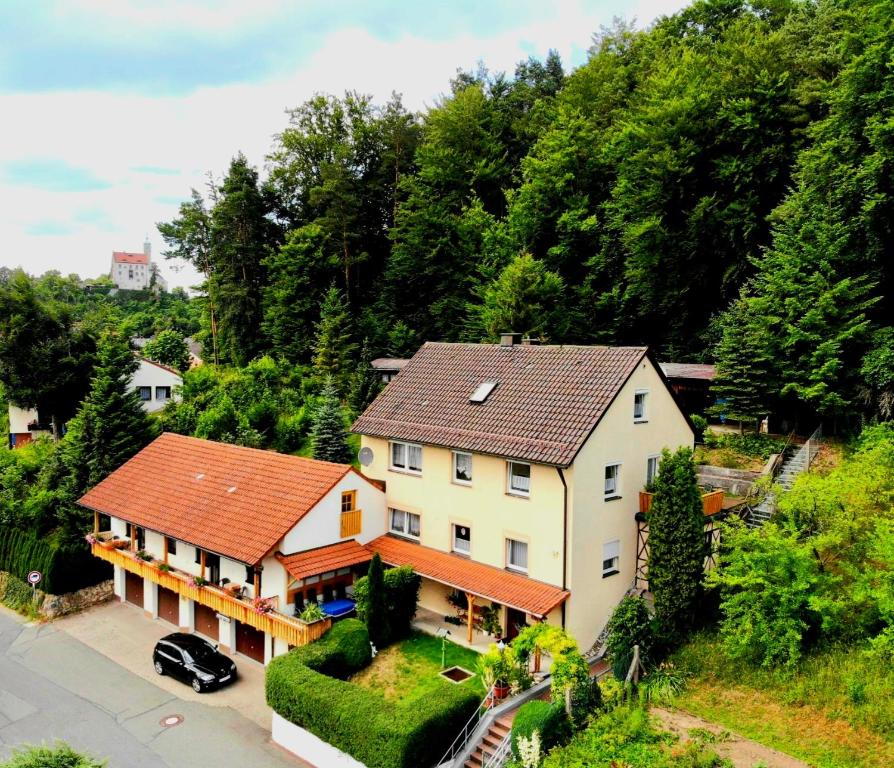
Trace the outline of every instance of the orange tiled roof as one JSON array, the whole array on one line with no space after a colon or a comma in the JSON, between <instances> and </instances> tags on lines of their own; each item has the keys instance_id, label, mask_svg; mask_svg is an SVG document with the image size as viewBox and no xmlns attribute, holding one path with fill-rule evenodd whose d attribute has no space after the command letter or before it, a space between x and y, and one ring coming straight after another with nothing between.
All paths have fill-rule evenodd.
<instances>
[{"instance_id":1,"label":"orange tiled roof","mask_svg":"<svg viewBox=\"0 0 894 768\"><path fill-rule=\"evenodd\" d=\"M406 440L558 466L569 466L633 371L648 352L645 347L555 346L425 343L398 375L353 424L353 432L385 438ZM470 403L471 395L483 382L498 382L484 402Z\"/></svg>"},{"instance_id":2,"label":"orange tiled roof","mask_svg":"<svg viewBox=\"0 0 894 768\"><path fill-rule=\"evenodd\" d=\"M365 547L352 538L351 540L288 555L277 553L276 557L295 579L303 579L308 577L367 562L371 559L372 553Z\"/></svg>"},{"instance_id":3,"label":"orange tiled roof","mask_svg":"<svg viewBox=\"0 0 894 768\"><path fill-rule=\"evenodd\" d=\"M394 536L384 535L368 543L366 548L378 553L383 561L391 565L411 565L419 575L471 594L538 616L544 616L569 597L570 593L560 588L491 566L479 563L464 557L435 550Z\"/></svg>"},{"instance_id":4,"label":"orange tiled roof","mask_svg":"<svg viewBox=\"0 0 894 768\"><path fill-rule=\"evenodd\" d=\"M165 433L93 488L78 501L81 505L250 565L258 563L297 522L352 468L348 466Z\"/></svg>"},{"instance_id":5,"label":"orange tiled roof","mask_svg":"<svg viewBox=\"0 0 894 768\"><path fill-rule=\"evenodd\" d=\"M139 252L113 252L113 259L115 263L142 264L149 264L149 257L145 253Z\"/></svg>"}]
</instances>

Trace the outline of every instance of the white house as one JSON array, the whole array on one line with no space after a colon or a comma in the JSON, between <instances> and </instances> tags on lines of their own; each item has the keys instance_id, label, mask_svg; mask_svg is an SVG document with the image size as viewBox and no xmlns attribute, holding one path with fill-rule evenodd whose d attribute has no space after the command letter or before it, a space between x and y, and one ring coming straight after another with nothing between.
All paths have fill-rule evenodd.
<instances>
[{"instance_id":1,"label":"white house","mask_svg":"<svg viewBox=\"0 0 894 768\"><path fill-rule=\"evenodd\" d=\"M91 490L78 502L95 513L93 554L114 564L114 590L120 599L140 607L145 613L184 631L198 632L227 649L265 663L274 656L318 638L330 625L329 618L307 625L294 616L312 601L335 616L350 609L354 580L373 556L364 544L386 533L385 495L382 486L348 466L165 433Z\"/></svg>"}]
</instances>

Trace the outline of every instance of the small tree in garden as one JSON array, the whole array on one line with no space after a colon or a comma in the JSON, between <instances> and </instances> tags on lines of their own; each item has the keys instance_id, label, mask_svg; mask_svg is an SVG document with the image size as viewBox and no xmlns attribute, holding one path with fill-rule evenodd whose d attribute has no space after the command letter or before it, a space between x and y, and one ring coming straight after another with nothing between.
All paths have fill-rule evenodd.
<instances>
[{"instance_id":1,"label":"small tree in garden","mask_svg":"<svg viewBox=\"0 0 894 768\"><path fill-rule=\"evenodd\" d=\"M607 641L608 657L612 664L613 673L617 679L623 680L626 675L632 659L634 645L640 645L640 657L643 662L647 659L653 633L652 622L645 601L639 597L630 595L623 598L614 611L607 627Z\"/></svg>"},{"instance_id":2,"label":"small tree in garden","mask_svg":"<svg viewBox=\"0 0 894 768\"><path fill-rule=\"evenodd\" d=\"M387 626L385 592L383 568L380 556L376 552L371 560L367 576L367 597L365 615L365 620L371 641L378 646L386 644L388 631Z\"/></svg>"},{"instance_id":3,"label":"small tree in garden","mask_svg":"<svg viewBox=\"0 0 894 768\"><path fill-rule=\"evenodd\" d=\"M687 448L682 448L672 455L667 449L663 452L651 507L648 515L649 533L648 581L650 590L654 596L658 630L663 640L670 643L678 642L695 622L698 605L703 591L705 550L704 519L700 490L698 486L692 451Z\"/></svg>"},{"instance_id":4,"label":"small tree in garden","mask_svg":"<svg viewBox=\"0 0 894 768\"><path fill-rule=\"evenodd\" d=\"M409 635L412 621L416 613L420 583L420 578L409 565L396 568L385 569L383 576L384 604L385 626L388 633L377 643L381 647ZM369 610L370 598L369 577L365 576L356 581L354 594L357 614L360 619L366 621Z\"/></svg>"},{"instance_id":5,"label":"small tree in garden","mask_svg":"<svg viewBox=\"0 0 894 768\"><path fill-rule=\"evenodd\" d=\"M337 389L332 378L328 377L321 395L321 402L314 416L311 437L313 455L315 459L339 463L350 463L352 458L351 451L347 441L347 433L345 429L344 418Z\"/></svg>"}]
</instances>

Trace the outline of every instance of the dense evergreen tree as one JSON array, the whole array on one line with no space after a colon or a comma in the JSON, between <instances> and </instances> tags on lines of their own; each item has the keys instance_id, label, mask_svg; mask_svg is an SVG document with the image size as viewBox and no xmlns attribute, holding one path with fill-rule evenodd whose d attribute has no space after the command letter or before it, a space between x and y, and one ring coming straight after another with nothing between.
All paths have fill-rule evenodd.
<instances>
[{"instance_id":1,"label":"dense evergreen tree","mask_svg":"<svg viewBox=\"0 0 894 768\"><path fill-rule=\"evenodd\" d=\"M345 299L341 292L333 285L325 294L320 310L320 319L315 328L316 334L314 344L314 365L317 372L323 377L331 377L339 392L345 392L350 374L351 362L356 346L351 339L351 319Z\"/></svg>"},{"instance_id":2,"label":"dense evergreen tree","mask_svg":"<svg viewBox=\"0 0 894 768\"><path fill-rule=\"evenodd\" d=\"M381 648L389 633L386 612L384 574L383 566L379 554L375 553L371 559L367 576L367 605L365 618L370 639L375 644Z\"/></svg>"},{"instance_id":3,"label":"dense evergreen tree","mask_svg":"<svg viewBox=\"0 0 894 768\"><path fill-rule=\"evenodd\" d=\"M382 382L378 372L372 368L368 343L365 341L362 347L359 361L351 378L349 394L349 404L355 414L360 414L371 404L382 388Z\"/></svg>"},{"instance_id":4,"label":"dense evergreen tree","mask_svg":"<svg viewBox=\"0 0 894 768\"><path fill-rule=\"evenodd\" d=\"M313 424L310 437L314 459L340 463L350 463L353 458L352 452L348 443L344 415L339 398L338 391L331 377L328 377L320 397L320 401L313 418Z\"/></svg>"},{"instance_id":5,"label":"dense evergreen tree","mask_svg":"<svg viewBox=\"0 0 894 768\"><path fill-rule=\"evenodd\" d=\"M67 534L74 538L88 531L89 523L85 511L72 505L79 497L147 445L157 435L157 426L143 409L136 391L131 385L131 377L139 365L126 340L109 332L99 341L96 366L89 390L76 415L71 421L61 448L62 462L68 474L63 484L69 506L62 520Z\"/></svg>"},{"instance_id":6,"label":"dense evergreen tree","mask_svg":"<svg viewBox=\"0 0 894 768\"><path fill-rule=\"evenodd\" d=\"M653 595L658 629L663 641L672 643L684 637L696 624L698 607L702 592L706 551L702 503L691 450L682 448L672 454L666 448L663 452L648 517L649 532L648 576L649 588Z\"/></svg>"},{"instance_id":7,"label":"dense evergreen tree","mask_svg":"<svg viewBox=\"0 0 894 768\"><path fill-rule=\"evenodd\" d=\"M239 365L244 365L265 348L261 330L263 315L261 296L266 280L264 261L275 241L275 233L269 219L270 205L258 186L258 172L250 166L242 154L235 157L219 190L219 198L211 212L210 242L213 265L209 288L216 304L219 317L219 335L221 355Z\"/></svg>"}]
</instances>

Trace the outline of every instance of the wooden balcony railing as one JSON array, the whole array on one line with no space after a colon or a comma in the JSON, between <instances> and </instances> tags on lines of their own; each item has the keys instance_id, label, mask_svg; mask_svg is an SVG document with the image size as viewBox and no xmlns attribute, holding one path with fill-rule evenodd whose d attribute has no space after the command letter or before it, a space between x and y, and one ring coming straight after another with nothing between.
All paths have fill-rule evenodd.
<instances>
[{"instance_id":1,"label":"wooden balcony railing","mask_svg":"<svg viewBox=\"0 0 894 768\"><path fill-rule=\"evenodd\" d=\"M722 505L725 494L723 490L707 492L702 494L702 499L703 511L706 516L712 516L718 513L722 510ZM649 512L654 494L646 491L639 491L639 511L644 514Z\"/></svg>"},{"instance_id":2,"label":"wooden balcony railing","mask_svg":"<svg viewBox=\"0 0 894 768\"><path fill-rule=\"evenodd\" d=\"M292 646L306 645L318 639L331 627L331 620L327 619L308 624L276 611L258 613L251 603L231 596L222 589L212 585L190 586L188 575L177 571L162 571L155 561L149 562L141 560L128 552L114 548L112 542L97 540L91 547L93 555L151 581L184 597L210 607L218 613L231 618L282 639Z\"/></svg>"},{"instance_id":3,"label":"wooden balcony railing","mask_svg":"<svg viewBox=\"0 0 894 768\"><path fill-rule=\"evenodd\" d=\"M362 511L359 509L341 513L341 519L340 534L342 538L359 535L361 533L362 521Z\"/></svg>"}]
</instances>

